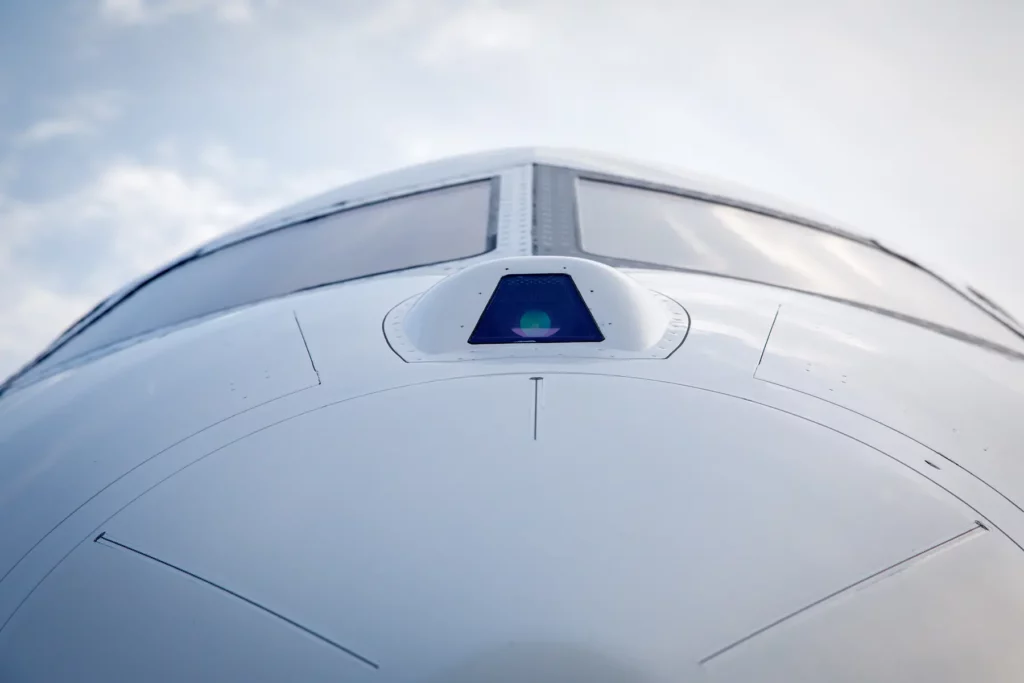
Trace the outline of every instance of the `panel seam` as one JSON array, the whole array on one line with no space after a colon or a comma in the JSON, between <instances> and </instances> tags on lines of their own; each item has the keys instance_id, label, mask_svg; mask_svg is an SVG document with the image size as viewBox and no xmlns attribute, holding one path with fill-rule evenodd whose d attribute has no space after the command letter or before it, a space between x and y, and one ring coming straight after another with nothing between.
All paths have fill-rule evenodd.
<instances>
[{"instance_id":1,"label":"panel seam","mask_svg":"<svg viewBox=\"0 0 1024 683\"><path fill-rule=\"evenodd\" d=\"M293 310L293 316L296 324L306 352L312 368L316 376L318 386L322 384L320 374L316 366L308 345L303 329L299 320L297 312Z\"/></svg>"},{"instance_id":2,"label":"panel seam","mask_svg":"<svg viewBox=\"0 0 1024 683\"><path fill-rule=\"evenodd\" d=\"M721 648L699 660L699 664L702 666L739 646L796 617L833 600L877 578L888 578L886 575L905 568L909 565L950 547L957 542L989 530L981 521L975 521L974 526L886 567L845 586L782 617Z\"/></svg>"},{"instance_id":3,"label":"panel seam","mask_svg":"<svg viewBox=\"0 0 1024 683\"><path fill-rule=\"evenodd\" d=\"M540 386L544 378L539 376L529 377L534 386L533 397L533 439L535 442L538 438L539 405Z\"/></svg>"},{"instance_id":4,"label":"panel seam","mask_svg":"<svg viewBox=\"0 0 1024 683\"><path fill-rule=\"evenodd\" d=\"M757 365L754 372L754 378L757 379L756 374L759 369L764 357L771 338L772 333L777 322L781 309L781 303L777 308L777 309L769 330L766 336Z\"/></svg>"},{"instance_id":5,"label":"panel seam","mask_svg":"<svg viewBox=\"0 0 1024 683\"><path fill-rule=\"evenodd\" d=\"M95 543L111 548L124 550L173 570L229 595L276 618L301 631L333 647L345 654L374 669L380 668L377 663L309 628L259 603L221 585L180 567L118 541L101 532L94 540Z\"/></svg>"}]
</instances>

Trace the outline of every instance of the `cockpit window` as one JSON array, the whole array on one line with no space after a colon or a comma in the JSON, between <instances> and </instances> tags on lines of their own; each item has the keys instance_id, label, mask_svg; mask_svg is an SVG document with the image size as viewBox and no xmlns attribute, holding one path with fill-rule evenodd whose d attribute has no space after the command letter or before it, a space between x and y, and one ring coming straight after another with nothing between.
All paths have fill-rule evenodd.
<instances>
[{"instance_id":1,"label":"cockpit window","mask_svg":"<svg viewBox=\"0 0 1024 683\"><path fill-rule=\"evenodd\" d=\"M578 228L578 249L618 266L660 266L710 273L779 286L852 302L945 327L1019 348L1019 338L933 275L870 243L736 207L660 191L577 177L575 187Z\"/></svg>"},{"instance_id":2,"label":"cockpit window","mask_svg":"<svg viewBox=\"0 0 1024 683\"><path fill-rule=\"evenodd\" d=\"M326 284L479 255L495 248L495 224L491 203L496 200L497 182L483 180L356 207L249 238L186 262L151 280L67 341L40 364L49 365L134 336L211 313Z\"/></svg>"}]
</instances>

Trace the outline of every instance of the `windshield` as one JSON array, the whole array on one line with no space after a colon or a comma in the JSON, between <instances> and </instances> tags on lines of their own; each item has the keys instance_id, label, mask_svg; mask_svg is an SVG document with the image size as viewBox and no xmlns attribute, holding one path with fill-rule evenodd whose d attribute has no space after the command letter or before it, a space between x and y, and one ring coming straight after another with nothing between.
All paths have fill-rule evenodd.
<instances>
[{"instance_id":1,"label":"windshield","mask_svg":"<svg viewBox=\"0 0 1024 683\"><path fill-rule=\"evenodd\" d=\"M477 255L495 248L490 209L495 190L490 179L383 201L349 209L249 238L180 264L148 282L71 337L36 368L41 368L144 333L219 311L326 284Z\"/></svg>"},{"instance_id":2,"label":"windshield","mask_svg":"<svg viewBox=\"0 0 1024 683\"><path fill-rule=\"evenodd\" d=\"M742 209L664 192L587 179L576 180L580 249L589 254L632 262L706 272L775 285L870 306L1017 347L1021 342L1015 335L931 274L871 244Z\"/></svg>"}]
</instances>

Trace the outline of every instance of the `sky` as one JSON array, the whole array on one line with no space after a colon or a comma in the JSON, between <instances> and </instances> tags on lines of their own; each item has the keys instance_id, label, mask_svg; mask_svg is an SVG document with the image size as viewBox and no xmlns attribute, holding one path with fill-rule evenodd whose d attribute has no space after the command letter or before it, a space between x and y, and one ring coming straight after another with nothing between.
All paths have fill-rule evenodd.
<instances>
[{"instance_id":1,"label":"sky","mask_svg":"<svg viewBox=\"0 0 1024 683\"><path fill-rule=\"evenodd\" d=\"M970 283L1024 319L1024 275L1017 265L1024 250L1024 40L1024 4L1015 0L714 0L344 0L0 0L0 377L12 372L109 292L202 242L273 209L370 174L452 154L519 145L580 147L671 165L763 190L884 240L961 283Z\"/></svg>"}]
</instances>

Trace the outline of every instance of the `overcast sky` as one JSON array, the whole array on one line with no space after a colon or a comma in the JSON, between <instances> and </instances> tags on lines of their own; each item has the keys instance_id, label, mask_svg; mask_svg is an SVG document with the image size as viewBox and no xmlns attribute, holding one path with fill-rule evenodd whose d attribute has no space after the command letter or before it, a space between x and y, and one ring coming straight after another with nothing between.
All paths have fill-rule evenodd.
<instances>
[{"instance_id":1,"label":"overcast sky","mask_svg":"<svg viewBox=\"0 0 1024 683\"><path fill-rule=\"evenodd\" d=\"M360 176L447 154L497 147L536 144L590 148L680 166L757 188L826 213L975 285L1024 318L1024 229L1024 3L1017 0L713 0L340 0L0 0L0 377L12 371L92 305L125 281L252 217Z\"/></svg>"}]
</instances>

